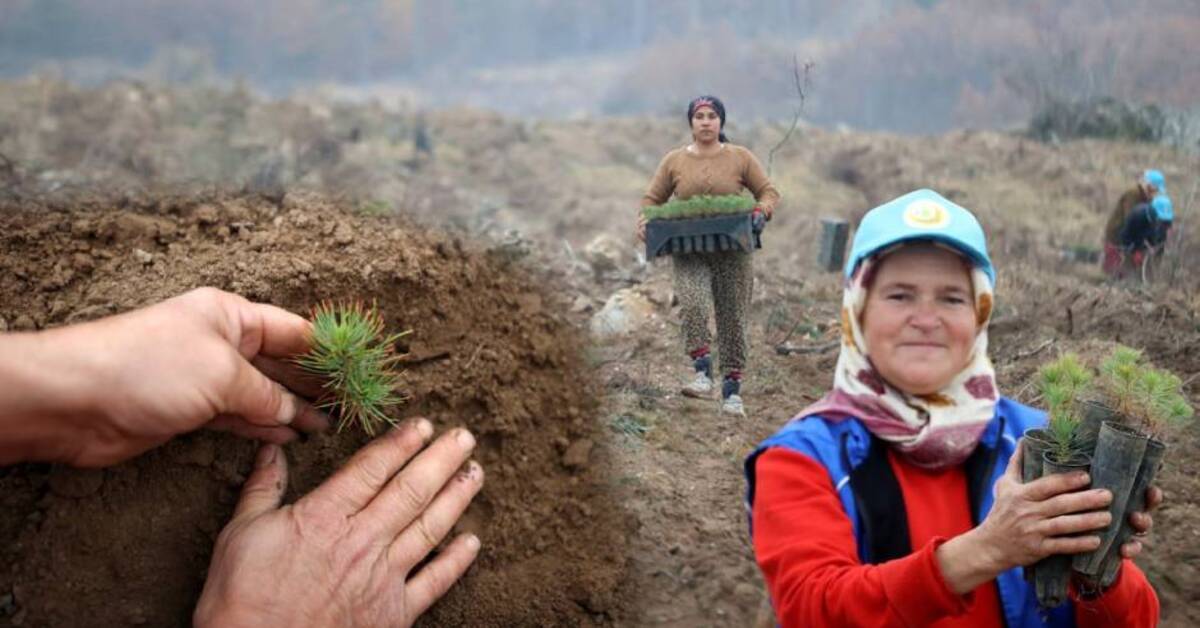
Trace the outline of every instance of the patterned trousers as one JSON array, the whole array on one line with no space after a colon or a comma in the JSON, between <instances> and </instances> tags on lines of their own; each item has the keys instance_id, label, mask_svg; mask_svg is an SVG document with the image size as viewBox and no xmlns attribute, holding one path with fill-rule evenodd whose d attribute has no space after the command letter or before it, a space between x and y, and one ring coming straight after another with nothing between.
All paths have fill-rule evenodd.
<instances>
[{"instance_id":1,"label":"patterned trousers","mask_svg":"<svg viewBox=\"0 0 1200 628\"><path fill-rule=\"evenodd\" d=\"M711 336L708 322L710 305L715 311L720 372L724 374L744 370L748 349L748 319L753 287L753 273L751 252L715 252L709 253L677 254L673 256L674 276L674 290L681 306L682 326L685 348L689 354L710 344Z\"/></svg>"}]
</instances>

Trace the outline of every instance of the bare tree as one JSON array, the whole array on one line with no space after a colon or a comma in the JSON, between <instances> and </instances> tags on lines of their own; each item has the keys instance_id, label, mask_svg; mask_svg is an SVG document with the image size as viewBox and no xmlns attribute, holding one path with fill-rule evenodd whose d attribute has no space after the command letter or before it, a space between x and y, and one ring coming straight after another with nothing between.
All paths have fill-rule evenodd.
<instances>
[{"instance_id":1,"label":"bare tree","mask_svg":"<svg viewBox=\"0 0 1200 628\"><path fill-rule=\"evenodd\" d=\"M775 154L790 138L798 126L811 85L811 72L815 66L815 62L808 60L801 66L797 56L793 54L793 80L798 100L791 123L787 131L777 144L768 152L767 174L771 174Z\"/></svg>"}]
</instances>

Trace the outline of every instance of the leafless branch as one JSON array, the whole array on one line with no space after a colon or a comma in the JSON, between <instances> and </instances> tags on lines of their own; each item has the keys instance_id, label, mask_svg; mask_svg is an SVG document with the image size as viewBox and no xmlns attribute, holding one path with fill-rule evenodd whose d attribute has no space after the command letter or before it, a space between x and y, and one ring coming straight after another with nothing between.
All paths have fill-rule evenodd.
<instances>
[{"instance_id":1,"label":"leafless branch","mask_svg":"<svg viewBox=\"0 0 1200 628\"><path fill-rule=\"evenodd\" d=\"M788 130L776 145L769 151L767 169L768 177L771 173L775 154L790 138L796 129L801 118L808 93L811 88L811 72L815 65L814 61L807 61L801 66L797 56L793 55L793 75L794 85L799 101L795 109L792 121Z\"/></svg>"}]
</instances>

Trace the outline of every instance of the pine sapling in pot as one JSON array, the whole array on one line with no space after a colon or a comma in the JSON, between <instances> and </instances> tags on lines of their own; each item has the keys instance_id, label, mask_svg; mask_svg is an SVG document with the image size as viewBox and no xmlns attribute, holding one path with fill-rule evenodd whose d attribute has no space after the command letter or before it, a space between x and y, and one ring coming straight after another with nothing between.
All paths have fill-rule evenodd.
<instances>
[{"instance_id":1,"label":"pine sapling in pot","mask_svg":"<svg viewBox=\"0 0 1200 628\"><path fill-rule=\"evenodd\" d=\"M1088 453L1080 450L1076 432L1080 424L1081 398L1085 395L1093 376L1074 354L1068 353L1039 369L1038 382L1049 417L1047 432L1049 440L1042 457L1042 475L1088 470L1090 462ZM1056 608L1067 599L1072 557L1064 554L1043 559L1033 566L1033 579L1039 603L1045 608Z\"/></svg>"},{"instance_id":2,"label":"pine sapling in pot","mask_svg":"<svg viewBox=\"0 0 1200 628\"><path fill-rule=\"evenodd\" d=\"M1098 567L1088 564L1094 571L1088 574L1095 580L1097 576L1103 586L1108 586L1115 580L1121 560L1120 548L1134 534L1129 519L1129 514L1146 509L1146 492L1152 484L1163 459L1170 435L1186 426L1194 416L1194 410L1182 392L1182 382L1176 375L1166 370L1154 368L1148 365L1139 365L1128 387L1128 412L1134 428L1139 429L1146 439L1143 455L1137 467L1127 498L1119 503L1120 509L1114 509L1113 538Z\"/></svg>"},{"instance_id":3,"label":"pine sapling in pot","mask_svg":"<svg viewBox=\"0 0 1200 628\"><path fill-rule=\"evenodd\" d=\"M1126 506L1133 491L1139 469L1143 462L1148 442L1147 433L1137 425L1148 408L1148 400L1145 393L1146 377L1154 370L1143 363L1141 352L1119 345L1101 365L1101 386L1105 397L1121 421L1105 421L1101 426L1093 455L1092 475L1093 487L1109 490L1113 496L1108 508L1111 518L1110 524L1100 532L1101 542L1097 549L1077 555L1073 563L1074 569L1092 582L1101 578L1106 557L1112 551L1119 551L1119 545L1115 543L1126 513ZM1153 387L1161 384L1157 375L1150 375Z\"/></svg>"},{"instance_id":4,"label":"pine sapling in pot","mask_svg":"<svg viewBox=\"0 0 1200 628\"><path fill-rule=\"evenodd\" d=\"M1043 456L1060 442L1066 444L1070 435L1077 432L1075 401L1087 386L1091 378L1090 373L1081 365L1074 354L1067 354L1057 360L1043 366L1038 373L1038 387L1050 418L1047 427L1027 429L1023 436L1022 481L1029 482L1041 477L1043 473Z\"/></svg>"},{"instance_id":5,"label":"pine sapling in pot","mask_svg":"<svg viewBox=\"0 0 1200 628\"><path fill-rule=\"evenodd\" d=\"M1105 421L1127 423L1136 369L1141 358L1141 352L1119 344L1111 355L1101 363L1099 382L1100 393L1096 398L1085 400L1082 413L1083 419L1077 434L1077 439L1085 450L1094 453L1100 430Z\"/></svg>"},{"instance_id":6,"label":"pine sapling in pot","mask_svg":"<svg viewBox=\"0 0 1200 628\"><path fill-rule=\"evenodd\" d=\"M355 424L372 437L384 426L396 424L385 410L406 400L397 390L400 378L395 366L400 357L394 350L395 342L409 332L384 335L385 326L381 315L375 307L366 307L360 302L348 305L324 302L314 308L311 318L313 326L309 352L296 358L296 363L304 370L323 379L324 394L318 403L318 407L336 412L339 417L337 428L339 432L349 424Z\"/></svg>"},{"instance_id":7,"label":"pine sapling in pot","mask_svg":"<svg viewBox=\"0 0 1200 628\"><path fill-rule=\"evenodd\" d=\"M1049 416L1048 431L1050 446L1045 458L1052 459L1058 464L1066 464L1090 453L1080 449L1077 437L1077 430L1081 422L1081 399L1086 393L1093 378L1092 374L1073 353L1067 353L1056 360L1043 366L1039 371L1039 382L1043 399Z\"/></svg>"}]
</instances>

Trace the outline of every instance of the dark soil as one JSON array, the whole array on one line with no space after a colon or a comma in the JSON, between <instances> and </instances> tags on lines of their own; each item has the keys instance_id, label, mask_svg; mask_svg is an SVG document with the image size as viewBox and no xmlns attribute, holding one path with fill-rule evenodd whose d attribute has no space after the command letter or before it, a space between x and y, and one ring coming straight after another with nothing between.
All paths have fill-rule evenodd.
<instances>
[{"instance_id":1,"label":"dark soil","mask_svg":"<svg viewBox=\"0 0 1200 628\"><path fill-rule=\"evenodd\" d=\"M466 424L479 438L478 458L488 472L486 484L459 526L480 534L485 549L465 579L423 621L428 625L514 626L608 624L630 593L624 587L630 519L600 483L609 473L609 454L589 419L597 407L596 392L584 385L581 340L558 312L566 310L542 281L450 236L433 234L393 220L356 216L321 198L289 195L280 202L249 196L179 195L140 200L93 198L64 203L31 202L0 208L0 322L11 331L46 328L100 317L151 303L198 286L215 286L302 313L322 299L376 301L393 331L411 328L404 384L414 399L397 414L429 416L440 429ZM13 606L0 614L0 626L186 626L204 580L214 539L230 516L256 445L225 434L198 431L122 465L92 472L35 463L0 469L0 592L13 591ZM316 486L368 439L351 430L289 445L292 499Z\"/></svg>"}]
</instances>

